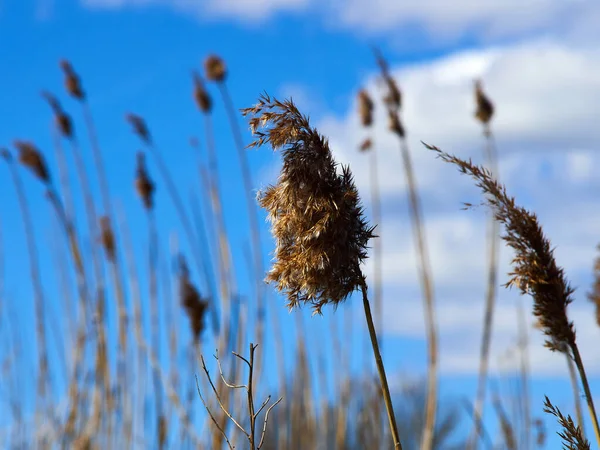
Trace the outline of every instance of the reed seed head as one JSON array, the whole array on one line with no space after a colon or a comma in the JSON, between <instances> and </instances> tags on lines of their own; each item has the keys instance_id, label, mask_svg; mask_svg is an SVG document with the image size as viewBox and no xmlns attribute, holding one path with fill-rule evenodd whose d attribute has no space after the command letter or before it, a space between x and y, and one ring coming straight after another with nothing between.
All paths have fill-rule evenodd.
<instances>
[{"instance_id":1,"label":"reed seed head","mask_svg":"<svg viewBox=\"0 0 600 450\"><path fill-rule=\"evenodd\" d=\"M384 97L384 102L389 109L399 113L402 105L402 97L400 88L391 74L388 63L387 62L379 50L375 49L374 51L376 60L380 70L382 78L387 89L387 93Z\"/></svg>"},{"instance_id":2,"label":"reed seed head","mask_svg":"<svg viewBox=\"0 0 600 450\"><path fill-rule=\"evenodd\" d=\"M108 260L115 263L116 255L116 247L114 235L110 221L109 216L100 216L101 242L104 249Z\"/></svg>"},{"instance_id":3,"label":"reed seed head","mask_svg":"<svg viewBox=\"0 0 600 450\"><path fill-rule=\"evenodd\" d=\"M193 74L194 91L193 93L195 101L199 109L204 113L209 113L212 108L212 102L210 97L206 89L203 81L200 75L196 71Z\"/></svg>"},{"instance_id":4,"label":"reed seed head","mask_svg":"<svg viewBox=\"0 0 600 450\"><path fill-rule=\"evenodd\" d=\"M146 209L149 210L153 209L154 202L153 202L155 187L147 171L145 160L145 156L143 152L137 152L137 163L135 185L138 194L142 200Z\"/></svg>"},{"instance_id":5,"label":"reed seed head","mask_svg":"<svg viewBox=\"0 0 600 450\"><path fill-rule=\"evenodd\" d=\"M575 425L575 423L569 414L565 417L559 409L553 405L547 396L545 396L544 407L544 412L548 413L556 417L563 430L557 433L563 441L563 448L571 450L590 450L590 444L585 437L580 425Z\"/></svg>"},{"instance_id":6,"label":"reed seed head","mask_svg":"<svg viewBox=\"0 0 600 450\"><path fill-rule=\"evenodd\" d=\"M126 115L126 121L129 122L133 129L133 131L145 144L151 145L152 141L150 133L145 122L143 118L135 114L130 113Z\"/></svg>"},{"instance_id":7,"label":"reed seed head","mask_svg":"<svg viewBox=\"0 0 600 450\"><path fill-rule=\"evenodd\" d=\"M494 107L492 103L483 91L482 84L480 80L476 80L474 86L475 84L475 91L476 109L475 116L482 124L487 125L491 120L493 116L494 112Z\"/></svg>"},{"instance_id":8,"label":"reed seed head","mask_svg":"<svg viewBox=\"0 0 600 450\"><path fill-rule=\"evenodd\" d=\"M204 62L205 72L206 78L211 81L221 82L225 81L227 74L227 69L225 63L222 58L218 56L213 54L208 56Z\"/></svg>"},{"instance_id":9,"label":"reed seed head","mask_svg":"<svg viewBox=\"0 0 600 450\"><path fill-rule=\"evenodd\" d=\"M43 183L48 184L50 183L50 176L44 157L38 149L33 143L25 141L15 141L14 144L19 153L19 162L35 174L36 177L40 179Z\"/></svg>"},{"instance_id":10,"label":"reed seed head","mask_svg":"<svg viewBox=\"0 0 600 450\"><path fill-rule=\"evenodd\" d=\"M371 149L372 147L372 141L370 138L366 138L361 144L359 148L359 149L361 152L365 152Z\"/></svg>"},{"instance_id":11,"label":"reed seed head","mask_svg":"<svg viewBox=\"0 0 600 450\"><path fill-rule=\"evenodd\" d=\"M326 139L310 126L309 119L301 114L291 100L281 102L264 94L256 106L242 110L245 116L251 116L249 121L253 134L258 138L248 147L258 147L269 143L274 150L282 149L283 166L277 183L258 195L259 204L267 210L276 242L275 259L266 281L275 283L278 290L287 296L287 306L291 308L308 303L319 313L324 305L329 304L336 306L345 299L365 281L359 264L367 257L367 245L373 234L374 227L370 227L364 217L359 197L349 168L342 166L339 174Z\"/></svg>"},{"instance_id":12,"label":"reed seed head","mask_svg":"<svg viewBox=\"0 0 600 450\"><path fill-rule=\"evenodd\" d=\"M75 98L79 100L85 100L86 96L81 84L79 77L74 70L70 62L66 60L61 60L60 65L63 71L65 78L65 87L68 93Z\"/></svg>"},{"instance_id":13,"label":"reed seed head","mask_svg":"<svg viewBox=\"0 0 600 450\"><path fill-rule=\"evenodd\" d=\"M595 261L593 271L594 269L594 281L593 285L592 290L588 295L589 300L595 304L596 308L596 317L597 323L600 327L600 254ZM597 249L600 251L600 244Z\"/></svg>"},{"instance_id":14,"label":"reed seed head","mask_svg":"<svg viewBox=\"0 0 600 450\"><path fill-rule=\"evenodd\" d=\"M398 112L388 108L388 127L390 131L394 133L401 138L405 138L405 130L400 118Z\"/></svg>"},{"instance_id":15,"label":"reed seed head","mask_svg":"<svg viewBox=\"0 0 600 450\"><path fill-rule=\"evenodd\" d=\"M515 255L512 261L513 271L507 286L515 286L524 294L530 295L534 301L533 313L547 339L545 345L551 350L566 353L575 346L576 337L573 323L568 320L567 307L571 303L574 290L570 286L562 268L557 265L550 242L544 233L536 215L515 204L515 199L507 194L504 186L494 179L490 171L482 167L448 154L435 147L425 144L427 148L436 152L439 158L457 166L460 172L467 174L476 180L478 186L486 196L487 204L492 208L496 220L505 225L505 233L501 238L514 250Z\"/></svg>"},{"instance_id":16,"label":"reed seed head","mask_svg":"<svg viewBox=\"0 0 600 450\"><path fill-rule=\"evenodd\" d=\"M368 93L365 89L361 89L358 94L359 117L361 118L361 122L364 127L368 127L372 125L373 121L373 115L374 105Z\"/></svg>"},{"instance_id":17,"label":"reed seed head","mask_svg":"<svg viewBox=\"0 0 600 450\"><path fill-rule=\"evenodd\" d=\"M42 96L47 102L53 111L54 115L55 123L57 128L62 135L67 138L72 138L74 133L72 121L69 115L63 110L62 106L58 100L50 93L45 91L42 92Z\"/></svg>"},{"instance_id":18,"label":"reed seed head","mask_svg":"<svg viewBox=\"0 0 600 450\"><path fill-rule=\"evenodd\" d=\"M204 318L208 308L208 302L202 298L195 286L191 283L187 264L183 256L179 256L180 273L179 278L180 300L189 319L191 330L195 340L198 341L204 328Z\"/></svg>"}]
</instances>

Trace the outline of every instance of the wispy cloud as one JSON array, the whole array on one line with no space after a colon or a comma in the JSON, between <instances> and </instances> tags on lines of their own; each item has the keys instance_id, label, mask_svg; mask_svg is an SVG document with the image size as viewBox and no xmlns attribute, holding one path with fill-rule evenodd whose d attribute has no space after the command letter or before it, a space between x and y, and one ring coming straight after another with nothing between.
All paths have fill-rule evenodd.
<instances>
[{"instance_id":1,"label":"wispy cloud","mask_svg":"<svg viewBox=\"0 0 600 450\"><path fill-rule=\"evenodd\" d=\"M470 0L456 0L450 9L446 0L423 0L415 2L380 0L207 0L202 2L194 0L79 0L83 5L92 8L157 7L168 8L181 13L194 15L201 19L228 18L247 23L261 23L279 13L297 13L308 14L332 27L348 29L362 35L401 36L407 31L421 30L432 42L453 42L465 37L488 42L498 39L551 35L571 38L588 39L594 35L600 15L600 3L590 0L532 0L525 2L518 0L492 0L484 2L474 2Z\"/></svg>"}]
</instances>

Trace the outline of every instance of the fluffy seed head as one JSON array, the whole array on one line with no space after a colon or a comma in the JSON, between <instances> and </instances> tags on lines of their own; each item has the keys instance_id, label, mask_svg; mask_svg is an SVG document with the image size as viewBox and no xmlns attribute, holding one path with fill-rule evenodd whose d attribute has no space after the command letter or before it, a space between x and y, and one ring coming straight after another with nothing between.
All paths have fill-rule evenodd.
<instances>
[{"instance_id":1,"label":"fluffy seed head","mask_svg":"<svg viewBox=\"0 0 600 450\"><path fill-rule=\"evenodd\" d=\"M147 171L144 152L137 152L137 163L135 183L135 187L147 210L151 210L154 204L153 200L155 187Z\"/></svg>"},{"instance_id":2,"label":"fluffy seed head","mask_svg":"<svg viewBox=\"0 0 600 450\"><path fill-rule=\"evenodd\" d=\"M562 268L557 265L550 242L544 233L536 215L515 204L515 200L507 195L505 187L496 181L489 170L443 152L438 148L425 144L427 148L436 152L439 158L456 165L461 173L467 174L476 180L478 186L486 196L487 204L492 208L496 220L505 225L505 235L501 238L514 250L515 255L512 261L513 271L507 286L515 286L524 294L530 295L534 301L533 315L538 319L539 326L547 338L545 345L551 350L565 353L575 346L575 332L573 324L567 317L567 307L572 301L573 290L570 286Z\"/></svg>"},{"instance_id":3,"label":"fluffy seed head","mask_svg":"<svg viewBox=\"0 0 600 450\"><path fill-rule=\"evenodd\" d=\"M207 79L212 81L221 82L225 80L227 75L227 71L225 63L219 56L215 55L209 55L206 59L204 63L205 70L205 74Z\"/></svg>"},{"instance_id":4,"label":"fluffy seed head","mask_svg":"<svg viewBox=\"0 0 600 450\"><path fill-rule=\"evenodd\" d=\"M291 100L281 102L264 94L257 105L243 110L243 114L251 116L250 123L253 134L258 138L248 147L257 147L269 143L274 150L282 149L283 165L277 184L269 187L258 198L260 205L267 210L276 244L275 260L266 280L275 283L278 290L286 294L290 308L306 303L311 304L316 313L320 313L323 306L328 303L336 306L347 298L364 280L359 264L367 257L367 243L373 236L374 227L370 227L365 220L357 191L349 168L342 166L339 173L326 139L310 126L308 118L300 113Z\"/></svg>"},{"instance_id":5,"label":"fluffy seed head","mask_svg":"<svg viewBox=\"0 0 600 450\"><path fill-rule=\"evenodd\" d=\"M368 127L372 125L373 121L373 113L374 105L368 93L365 89L361 89L358 94L359 115L361 119L361 122L364 127Z\"/></svg>"},{"instance_id":6,"label":"fluffy seed head","mask_svg":"<svg viewBox=\"0 0 600 450\"><path fill-rule=\"evenodd\" d=\"M79 100L85 100L85 93L81 85L79 77L74 70L70 62L66 60L61 60L60 65L63 71L65 78L65 87L68 93L75 98Z\"/></svg>"},{"instance_id":7,"label":"fluffy seed head","mask_svg":"<svg viewBox=\"0 0 600 450\"><path fill-rule=\"evenodd\" d=\"M44 183L49 184L50 182L50 176L44 157L33 143L25 141L15 141L14 144L19 153L19 162L30 170Z\"/></svg>"},{"instance_id":8,"label":"fluffy seed head","mask_svg":"<svg viewBox=\"0 0 600 450\"><path fill-rule=\"evenodd\" d=\"M476 110L475 115L476 119L480 121L484 125L488 124L491 120L493 116L494 112L494 107L492 103L488 98L483 91L481 81L476 79L475 84L475 90Z\"/></svg>"}]
</instances>

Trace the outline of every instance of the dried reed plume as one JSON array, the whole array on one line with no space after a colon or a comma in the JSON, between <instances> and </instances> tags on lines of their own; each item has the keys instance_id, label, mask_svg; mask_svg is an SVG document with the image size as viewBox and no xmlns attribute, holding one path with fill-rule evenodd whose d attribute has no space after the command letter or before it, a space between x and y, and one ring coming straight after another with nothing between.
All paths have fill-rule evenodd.
<instances>
[{"instance_id":1,"label":"dried reed plume","mask_svg":"<svg viewBox=\"0 0 600 450\"><path fill-rule=\"evenodd\" d=\"M494 112L494 108L493 104L485 94L483 91L481 81L476 79L475 84L475 93L476 107L475 118L485 125L489 124L493 116Z\"/></svg>"},{"instance_id":2,"label":"dried reed plume","mask_svg":"<svg viewBox=\"0 0 600 450\"><path fill-rule=\"evenodd\" d=\"M594 283L591 291L588 295L589 300L595 304L596 308L596 320L598 325L600 326L600 256L598 256L595 261L594 266ZM600 244L597 249L600 250Z\"/></svg>"},{"instance_id":3,"label":"dried reed plume","mask_svg":"<svg viewBox=\"0 0 600 450\"><path fill-rule=\"evenodd\" d=\"M368 127L372 125L373 121L373 113L374 105L368 93L365 89L361 89L358 94L359 115L363 126Z\"/></svg>"},{"instance_id":4,"label":"dried reed plume","mask_svg":"<svg viewBox=\"0 0 600 450\"><path fill-rule=\"evenodd\" d=\"M544 407L544 412L551 414L557 418L559 423L563 429L563 431L557 433L563 441L564 448L570 450L588 450L591 448L580 427L575 425L572 419L569 415L565 417L558 408L553 405L547 396L545 396Z\"/></svg>"},{"instance_id":5,"label":"dried reed plume","mask_svg":"<svg viewBox=\"0 0 600 450\"><path fill-rule=\"evenodd\" d=\"M516 253L512 261L513 269L510 280L506 285L517 287L523 295L530 295L534 302L533 313L539 323L539 327L546 337L545 346L552 351L559 351L573 358L579 372L598 442L600 445L600 428L585 371L576 341L576 336L573 324L567 317L567 307L571 303L574 290L569 284L562 268L557 265L550 242L544 233L536 215L515 204L514 198L509 197L504 186L494 179L490 171L442 151L437 147L424 144L428 149L435 151L440 159L456 165L461 173L467 174L474 178L477 185L487 197L487 204L492 208L495 219L505 226L505 234L501 237Z\"/></svg>"},{"instance_id":6,"label":"dried reed plume","mask_svg":"<svg viewBox=\"0 0 600 450\"><path fill-rule=\"evenodd\" d=\"M48 186L51 182L50 175L44 158L40 151L33 143L25 141L15 141L14 146L19 152L18 158L20 163L34 173L37 178Z\"/></svg>"},{"instance_id":7,"label":"dried reed plume","mask_svg":"<svg viewBox=\"0 0 600 450\"><path fill-rule=\"evenodd\" d=\"M84 91L81 85L79 77L74 70L70 62L66 60L61 60L60 65L63 71L65 78L65 87L68 93L75 98L79 100L85 100L86 96Z\"/></svg>"},{"instance_id":8,"label":"dried reed plume","mask_svg":"<svg viewBox=\"0 0 600 450\"><path fill-rule=\"evenodd\" d=\"M194 71L192 75L193 79L194 89L193 93L195 102L202 113L209 113L212 108L212 101L207 91L203 81L201 77L198 73Z\"/></svg>"},{"instance_id":9,"label":"dried reed plume","mask_svg":"<svg viewBox=\"0 0 600 450\"><path fill-rule=\"evenodd\" d=\"M54 114L55 125L57 129L65 138L69 139L73 138L74 134L74 129L72 121L69 115L65 112L60 103L50 92L43 91L41 95L46 101L52 110Z\"/></svg>"},{"instance_id":10,"label":"dried reed plume","mask_svg":"<svg viewBox=\"0 0 600 450\"><path fill-rule=\"evenodd\" d=\"M148 144L152 144L152 139L149 131L145 122L143 118L134 114L130 113L125 116L127 122L129 122L132 127L134 132L144 143Z\"/></svg>"},{"instance_id":11,"label":"dried reed plume","mask_svg":"<svg viewBox=\"0 0 600 450\"><path fill-rule=\"evenodd\" d=\"M101 216L100 219L100 224L101 234L100 239L108 260L114 263L116 256L116 247L114 234L112 230L111 224L109 218L106 216Z\"/></svg>"},{"instance_id":12,"label":"dried reed plume","mask_svg":"<svg viewBox=\"0 0 600 450\"><path fill-rule=\"evenodd\" d=\"M343 167L340 175L326 140L309 123L308 118L302 115L291 101L281 102L264 94L255 107L242 110L244 115L251 115L250 124L252 132L259 138L248 146L257 147L270 143L274 150L282 148L284 164L277 184L259 195L259 204L268 211L273 233L277 243L274 265L267 277L267 281L276 283L278 289L288 297L288 307L292 308L302 303L310 303L318 314L326 303L336 306L362 285L363 279L360 265L367 256L367 243L373 236L374 228L367 225L349 167ZM265 132L257 130L267 128Z\"/></svg>"},{"instance_id":13,"label":"dried reed plume","mask_svg":"<svg viewBox=\"0 0 600 450\"><path fill-rule=\"evenodd\" d=\"M325 138L310 126L308 117L302 115L291 100L281 102L264 94L255 106L242 110L245 116L251 116L249 121L252 132L257 138L249 147L258 147L269 143L274 150L281 149L283 157L283 167L277 183L259 195L259 204L268 211L276 244L275 261L266 281L274 282L279 290L287 296L289 309L308 303L314 308L315 313L321 313L322 307L330 303L335 307L357 289L362 291L364 308L395 448L402 449L401 445L367 294L367 284L360 265L367 256L367 244L373 236L374 227L369 226L364 218L359 196L348 167L343 166L340 174Z\"/></svg>"},{"instance_id":14,"label":"dried reed plume","mask_svg":"<svg viewBox=\"0 0 600 450\"><path fill-rule=\"evenodd\" d=\"M152 210L154 203L154 194L155 188L154 184L150 178L146 168L144 152L137 152L137 163L135 183L135 187L147 210Z\"/></svg>"},{"instance_id":15,"label":"dried reed plume","mask_svg":"<svg viewBox=\"0 0 600 450\"><path fill-rule=\"evenodd\" d=\"M201 334L204 329L204 319L208 306L208 302L203 299L197 290L190 281L189 270L183 256L180 256L179 261L180 270L179 281L180 286L179 289L181 303L189 319L191 331L195 341L199 340Z\"/></svg>"},{"instance_id":16,"label":"dried reed plume","mask_svg":"<svg viewBox=\"0 0 600 450\"><path fill-rule=\"evenodd\" d=\"M207 79L211 81L222 82L226 79L227 73L226 65L222 58L216 55L210 55L205 59L204 66Z\"/></svg>"}]
</instances>

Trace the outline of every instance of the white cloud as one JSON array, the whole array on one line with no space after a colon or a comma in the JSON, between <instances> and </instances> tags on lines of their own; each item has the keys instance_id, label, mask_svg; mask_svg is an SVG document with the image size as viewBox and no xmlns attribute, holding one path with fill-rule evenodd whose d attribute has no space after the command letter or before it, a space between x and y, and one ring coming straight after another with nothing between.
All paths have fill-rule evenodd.
<instances>
[{"instance_id":1,"label":"white cloud","mask_svg":"<svg viewBox=\"0 0 600 450\"><path fill-rule=\"evenodd\" d=\"M449 152L483 162L481 129L473 118L474 103L472 91L472 78L482 77L487 91L496 104L497 113L493 123L499 151L501 179L520 204L536 212L556 251L558 261L577 290L568 314L574 320L587 367L593 374L600 374L600 358L594 348L599 332L592 306L586 299L596 245L600 240L600 209L598 202L600 159L600 131L595 124L600 96L600 52L544 41L515 46L455 54L439 60L393 71L404 93L404 116L425 212L427 234L434 280L441 339L441 370L446 373L473 373L477 371L487 268L486 235L487 215L483 207L474 211L461 211L461 202L479 203L481 196L472 181L422 147L420 140L434 144ZM378 154L384 218L382 226L386 333L413 338L424 338L423 315L415 252L408 210L404 177L397 141L386 129L384 117L378 117L372 133ZM366 134L358 124L354 100L345 115L323 117L318 126L329 138L337 160L350 165L369 212L369 180L368 157L358 152L357 145ZM515 344L517 333L515 301L530 309L532 300L500 287L495 325L492 367L508 371L516 361L499 361L499 356ZM539 330L530 330L532 369L537 376L564 375L566 370L564 358L543 348L543 336ZM511 252L502 246L499 284L507 281ZM374 76L363 81L374 97L381 95ZM371 280L372 264L369 260L365 270ZM377 100L378 113L383 109Z\"/></svg>"},{"instance_id":2,"label":"white cloud","mask_svg":"<svg viewBox=\"0 0 600 450\"><path fill-rule=\"evenodd\" d=\"M593 30L591 21L585 19L591 15L597 17L600 10L600 5L593 1L583 0L531 0L524 2L517 0L497 0L482 2L470 0L460 0L449 3L444 0L423 0L416 2L402 2L390 0L332 0L331 3L339 15L339 21L345 26L361 31L379 34L392 32L397 33L402 32L402 27L423 28L427 31L427 35L448 39L454 39L467 35L475 35L485 38L492 38L521 36L533 33L561 32L575 29L575 24L589 23L589 31Z\"/></svg>"},{"instance_id":3,"label":"white cloud","mask_svg":"<svg viewBox=\"0 0 600 450\"><path fill-rule=\"evenodd\" d=\"M451 43L465 37L487 42L499 39L551 35L582 41L594 36L600 16L600 4L593 0L529 0L525 2L518 0L492 0L481 2L470 0L457 0L450 4L445 0L423 0L416 2L384 0L207 0L202 2L195 0L79 0L83 5L94 8L110 8L156 6L166 7L204 19L218 17L226 17L249 23L261 22L281 12L308 14L323 21L330 27L348 29L358 34L383 35L393 39L418 30L431 42Z\"/></svg>"}]
</instances>

